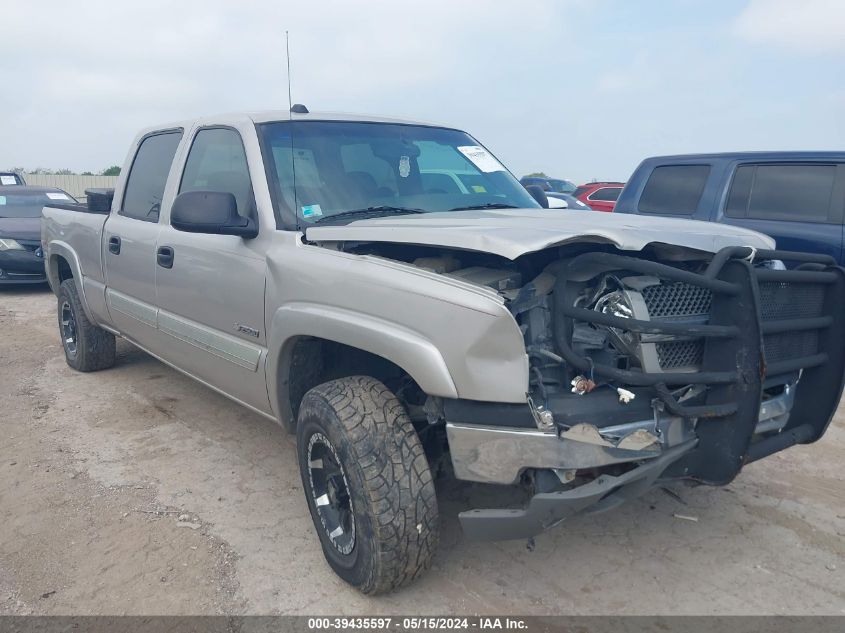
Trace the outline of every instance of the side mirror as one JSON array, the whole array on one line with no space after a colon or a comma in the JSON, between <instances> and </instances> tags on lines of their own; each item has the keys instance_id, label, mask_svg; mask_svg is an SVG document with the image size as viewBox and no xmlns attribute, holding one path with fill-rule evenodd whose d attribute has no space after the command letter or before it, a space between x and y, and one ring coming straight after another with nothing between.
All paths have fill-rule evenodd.
<instances>
[{"instance_id":1,"label":"side mirror","mask_svg":"<svg viewBox=\"0 0 845 633\"><path fill-rule=\"evenodd\" d=\"M92 213L102 214L106 214L110 213L114 194L114 188L90 188L85 190L88 211Z\"/></svg>"},{"instance_id":2,"label":"side mirror","mask_svg":"<svg viewBox=\"0 0 845 633\"><path fill-rule=\"evenodd\" d=\"M525 188L531 196L539 203L542 208L549 209L549 201L545 193L541 187L537 185L530 185Z\"/></svg>"},{"instance_id":3,"label":"side mirror","mask_svg":"<svg viewBox=\"0 0 845 633\"><path fill-rule=\"evenodd\" d=\"M190 191L178 195L173 203L170 220L172 226L177 230L194 233L234 235L252 239L258 235L257 226L251 218L244 218L238 214L236 199L232 193L212 191Z\"/></svg>"}]
</instances>

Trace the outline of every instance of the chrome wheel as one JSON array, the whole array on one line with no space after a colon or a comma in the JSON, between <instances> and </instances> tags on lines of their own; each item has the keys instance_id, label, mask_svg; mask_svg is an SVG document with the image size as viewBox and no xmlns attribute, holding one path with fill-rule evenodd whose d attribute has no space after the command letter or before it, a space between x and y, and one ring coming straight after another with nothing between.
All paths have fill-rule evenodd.
<instances>
[{"instance_id":1,"label":"chrome wheel","mask_svg":"<svg viewBox=\"0 0 845 633\"><path fill-rule=\"evenodd\" d=\"M345 472L336 452L329 440L321 433L317 432L312 435L308 443L307 458L310 489L313 503L322 525L332 545L343 555L348 555L353 551L355 544L355 518L348 484Z\"/></svg>"},{"instance_id":2,"label":"chrome wheel","mask_svg":"<svg viewBox=\"0 0 845 633\"><path fill-rule=\"evenodd\" d=\"M75 356L77 352L77 329L75 317L72 309L68 301L63 301L60 312L60 324L63 343L67 353L71 356Z\"/></svg>"}]
</instances>

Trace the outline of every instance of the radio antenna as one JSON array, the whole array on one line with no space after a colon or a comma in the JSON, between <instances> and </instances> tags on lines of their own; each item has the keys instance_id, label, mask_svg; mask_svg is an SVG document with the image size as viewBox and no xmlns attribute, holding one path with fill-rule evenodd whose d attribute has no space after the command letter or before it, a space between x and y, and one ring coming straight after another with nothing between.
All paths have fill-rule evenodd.
<instances>
[{"instance_id":1,"label":"radio antenna","mask_svg":"<svg viewBox=\"0 0 845 633\"><path fill-rule=\"evenodd\" d=\"M296 220L296 229L301 231L300 217L296 184L296 171L295 166L296 164L294 152L294 140L293 136L294 132L293 125L293 108L291 83L290 60L289 33L287 29L285 32L286 47L287 76L289 107L288 111L290 124L290 146L291 168L294 203L294 212Z\"/></svg>"},{"instance_id":2,"label":"radio antenna","mask_svg":"<svg viewBox=\"0 0 845 633\"><path fill-rule=\"evenodd\" d=\"M288 92L289 104L289 116L292 120L292 97L291 82L290 59L289 38L289 34L288 30L285 31L286 45L286 51L287 73Z\"/></svg>"}]
</instances>

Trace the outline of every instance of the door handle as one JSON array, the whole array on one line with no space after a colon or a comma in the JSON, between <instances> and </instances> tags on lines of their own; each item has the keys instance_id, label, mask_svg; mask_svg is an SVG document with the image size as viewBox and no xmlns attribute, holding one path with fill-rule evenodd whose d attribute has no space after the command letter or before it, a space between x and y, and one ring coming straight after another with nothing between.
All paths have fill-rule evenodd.
<instances>
[{"instance_id":1,"label":"door handle","mask_svg":"<svg viewBox=\"0 0 845 633\"><path fill-rule=\"evenodd\" d=\"M162 246L157 249L157 264L162 267L169 269L173 267L174 257L174 248L167 246Z\"/></svg>"},{"instance_id":2,"label":"door handle","mask_svg":"<svg viewBox=\"0 0 845 633\"><path fill-rule=\"evenodd\" d=\"M116 255L120 254L121 244L121 238L118 236L112 236L109 238L108 247L110 252Z\"/></svg>"}]
</instances>

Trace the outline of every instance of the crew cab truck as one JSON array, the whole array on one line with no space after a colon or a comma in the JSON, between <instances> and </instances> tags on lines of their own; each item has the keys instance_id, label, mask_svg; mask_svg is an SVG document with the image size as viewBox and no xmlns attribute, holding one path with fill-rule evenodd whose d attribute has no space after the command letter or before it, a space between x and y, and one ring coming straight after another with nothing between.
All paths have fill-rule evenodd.
<instances>
[{"instance_id":1,"label":"crew cab truck","mask_svg":"<svg viewBox=\"0 0 845 633\"><path fill-rule=\"evenodd\" d=\"M620 216L541 208L492 154L466 133L452 128L376 117L310 113L299 105L294 110L213 117L146 129L134 140L115 191L88 192L88 206L53 204L42 210L48 279L58 298L58 323L67 363L81 372L111 368L117 335L295 434L305 497L326 559L338 575L367 594L389 591L411 581L428 567L438 542L438 507L432 475L452 471L458 480L519 486L528 496L520 507L474 508L459 515L467 537L486 540L530 538L578 512L607 511L663 480L687 478L718 486L732 480L744 465L798 443L813 443L824 434L841 396L845 366L845 273L830 257L777 252L770 238L746 229L656 217ZM786 257L804 262L796 271L778 264Z\"/></svg>"},{"instance_id":2,"label":"crew cab truck","mask_svg":"<svg viewBox=\"0 0 845 633\"><path fill-rule=\"evenodd\" d=\"M780 151L776 152L741 152L714 154L693 154L647 158L638 166L619 198L615 208L616 213L669 216L701 220L749 228L773 237L779 249L831 255L840 265L845 264L845 152Z\"/></svg>"}]
</instances>

